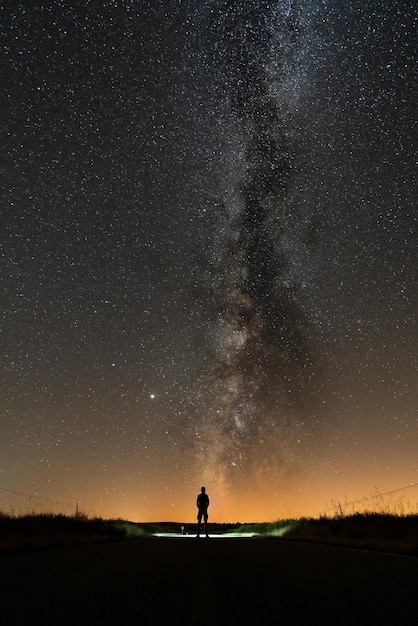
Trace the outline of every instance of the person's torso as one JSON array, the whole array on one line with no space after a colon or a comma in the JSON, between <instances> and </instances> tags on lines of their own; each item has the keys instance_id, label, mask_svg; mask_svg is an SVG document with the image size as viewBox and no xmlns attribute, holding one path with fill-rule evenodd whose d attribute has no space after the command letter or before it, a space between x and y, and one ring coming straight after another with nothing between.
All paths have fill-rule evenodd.
<instances>
[{"instance_id":1,"label":"person's torso","mask_svg":"<svg viewBox=\"0 0 418 626\"><path fill-rule=\"evenodd\" d=\"M209 501L207 494L199 494L198 499L198 505L199 509L206 509L208 505Z\"/></svg>"}]
</instances>

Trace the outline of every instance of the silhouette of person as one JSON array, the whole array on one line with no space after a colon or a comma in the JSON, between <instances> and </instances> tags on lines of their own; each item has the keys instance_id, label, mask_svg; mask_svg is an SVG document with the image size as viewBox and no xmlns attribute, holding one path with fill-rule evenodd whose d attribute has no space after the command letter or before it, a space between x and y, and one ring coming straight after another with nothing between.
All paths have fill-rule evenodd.
<instances>
[{"instance_id":1,"label":"silhouette of person","mask_svg":"<svg viewBox=\"0 0 418 626\"><path fill-rule=\"evenodd\" d=\"M197 517L198 523L197 537L201 536L200 535L200 531L202 518L203 517L205 528L206 537L208 537L208 526L207 528L208 514L209 498L206 492L205 486L201 488L201 493L198 494L197 499L197 503L198 513Z\"/></svg>"}]
</instances>

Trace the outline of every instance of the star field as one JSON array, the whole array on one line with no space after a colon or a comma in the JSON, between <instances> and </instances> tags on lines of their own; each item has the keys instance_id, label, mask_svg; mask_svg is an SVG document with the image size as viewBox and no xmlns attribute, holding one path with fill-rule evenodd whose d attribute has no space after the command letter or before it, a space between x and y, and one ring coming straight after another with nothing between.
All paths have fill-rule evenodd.
<instances>
[{"instance_id":1,"label":"star field","mask_svg":"<svg viewBox=\"0 0 418 626\"><path fill-rule=\"evenodd\" d=\"M297 1L144 0L34 3L23 1L2 3L0 26L4 76L2 83L1 316L2 385L0 395L0 508L22 510L43 504L24 493L102 514L144 521L195 519L194 500L203 483L210 495L212 521L239 521L317 514L335 500L351 500L417 483L417 303L416 110L417 15L412 3Z\"/></svg>"}]
</instances>

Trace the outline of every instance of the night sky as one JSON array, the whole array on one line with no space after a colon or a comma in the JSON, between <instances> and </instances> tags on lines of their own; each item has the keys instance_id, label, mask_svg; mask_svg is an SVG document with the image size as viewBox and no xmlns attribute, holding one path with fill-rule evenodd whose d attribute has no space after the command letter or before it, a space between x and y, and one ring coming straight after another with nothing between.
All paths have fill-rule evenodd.
<instances>
[{"instance_id":1,"label":"night sky","mask_svg":"<svg viewBox=\"0 0 418 626\"><path fill-rule=\"evenodd\" d=\"M22 512L41 507L73 513L76 501L84 512L139 521L194 521L196 495L204 484L211 499L211 521L252 521L318 514L342 503L418 483L417 207L416 203L417 15L413 0L198 0L4 0L0 3L1 65L1 271L0 508ZM411 490L401 506L417 506L418 492Z\"/></svg>"}]
</instances>

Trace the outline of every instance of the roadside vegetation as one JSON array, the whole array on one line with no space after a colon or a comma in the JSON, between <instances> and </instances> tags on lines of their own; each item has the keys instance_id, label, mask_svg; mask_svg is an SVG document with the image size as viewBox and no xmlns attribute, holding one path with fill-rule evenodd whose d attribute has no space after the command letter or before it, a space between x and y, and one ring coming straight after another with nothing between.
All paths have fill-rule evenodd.
<instances>
[{"instance_id":1,"label":"roadside vegetation","mask_svg":"<svg viewBox=\"0 0 418 626\"><path fill-rule=\"evenodd\" d=\"M237 534L247 533L259 536L282 537L286 533L299 524L301 520L295 519L289 519L285 520L279 520L271 522L248 523L239 525L233 532Z\"/></svg>"},{"instance_id":2,"label":"roadside vegetation","mask_svg":"<svg viewBox=\"0 0 418 626\"><path fill-rule=\"evenodd\" d=\"M346 516L311 518L303 518L296 520L277 521L272 523L241 525L240 532L251 532L266 537L281 537L286 540L305 541L356 548L391 552L413 556L418 556L418 514L402 515L370 512L368 513L358 513Z\"/></svg>"},{"instance_id":3,"label":"roadside vegetation","mask_svg":"<svg viewBox=\"0 0 418 626\"><path fill-rule=\"evenodd\" d=\"M338 546L391 552L418 557L418 514L397 515L385 513L367 512L343 516L278 520L270 523L230 524L212 524L208 532L216 534L247 534L262 538L281 538L285 540L311 542ZM176 523L163 522L153 524L129 522L121 519L107 520L80 515L28 514L20 516L9 515L0 512L0 554L79 545L89 543L135 540L152 536L158 533L167 534L196 534L195 525L186 526Z\"/></svg>"},{"instance_id":4,"label":"roadside vegetation","mask_svg":"<svg viewBox=\"0 0 418 626\"><path fill-rule=\"evenodd\" d=\"M91 519L83 515L70 516L49 514L29 514L21 516L8 515L0 512L0 553L27 551L57 547L78 545L88 543L135 539L150 536L155 529L144 525L139 526L134 523L121 520L106 520L99 518Z\"/></svg>"}]
</instances>

